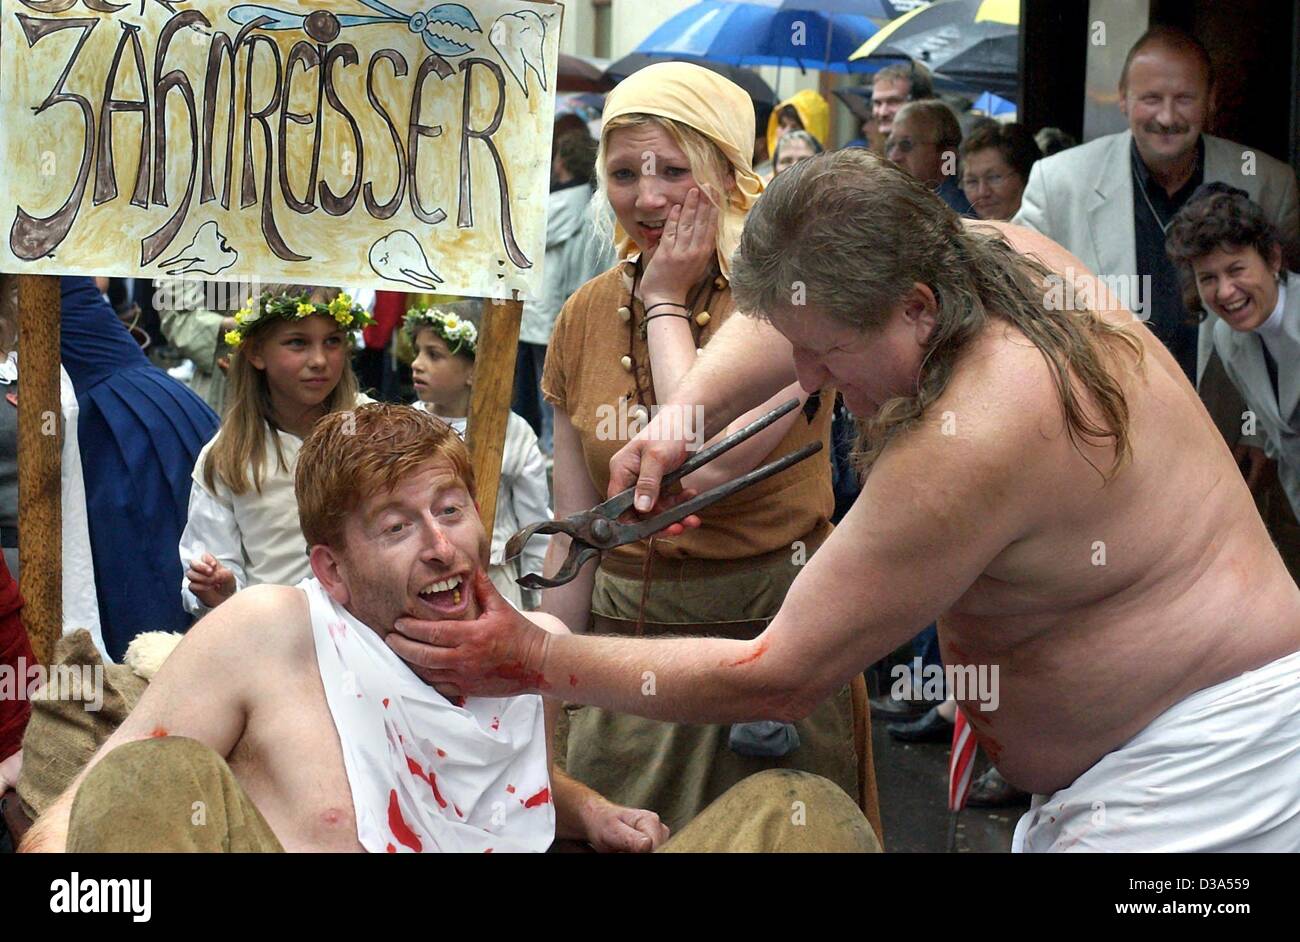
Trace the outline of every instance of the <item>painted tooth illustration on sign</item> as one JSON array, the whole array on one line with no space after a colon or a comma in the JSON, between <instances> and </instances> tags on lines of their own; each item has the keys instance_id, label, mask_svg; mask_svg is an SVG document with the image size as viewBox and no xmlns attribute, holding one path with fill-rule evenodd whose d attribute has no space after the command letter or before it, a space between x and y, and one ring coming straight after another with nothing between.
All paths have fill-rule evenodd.
<instances>
[{"instance_id":1,"label":"painted tooth illustration on sign","mask_svg":"<svg viewBox=\"0 0 1300 942\"><path fill-rule=\"evenodd\" d=\"M190 244L172 257L158 263L168 275L175 276L191 273L200 273L215 275L234 264L238 258L238 252L230 246L226 238L219 230L216 221L206 221L198 228Z\"/></svg>"},{"instance_id":2,"label":"painted tooth illustration on sign","mask_svg":"<svg viewBox=\"0 0 1300 942\"><path fill-rule=\"evenodd\" d=\"M435 291L444 279L432 270L422 248L414 235L407 230L395 230L374 243L369 251L369 262L372 269L383 278L412 285L424 291Z\"/></svg>"},{"instance_id":3,"label":"painted tooth illustration on sign","mask_svg":"<svg viewBox=\"0 0 1300 942\"><path fill-rule=\"evenodd\" d=\"M545 73L544 48L546 25L542 17L532 11L521 11L516 13L502 15L494 23L489 33L489 40L525 94L529 95L526 72L529 68L534 72L543 90L547 89Z\"/></svg>"}]
</instances>

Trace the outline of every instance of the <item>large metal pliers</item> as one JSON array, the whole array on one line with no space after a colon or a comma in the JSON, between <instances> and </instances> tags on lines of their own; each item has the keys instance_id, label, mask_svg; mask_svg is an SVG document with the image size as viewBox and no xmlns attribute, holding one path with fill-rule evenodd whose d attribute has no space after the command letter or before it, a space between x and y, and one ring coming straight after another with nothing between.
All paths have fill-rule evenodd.
<instances>
[{"instance_id":1,"label":"large metal pliers","mask_svg":"<svg viewBox=\"0 0 1300 942\"><path fill-rule=\"evenodd\" d=\"M533 573L522 576L515 581L526 589L551 588L566 584L576 577L583 565L606 550L647 538L724 498L782 471L818 452L823 444L819 441L810 443L795 451L723 484L704 492L653 517L624 523L617 519L633 507L635 488L628 489L589 510L561 519L540 522L524 528L511 537L505 546L505 561L517 557L532 536L542 534L566 534L572 539L568 556L552 578ZM660 488L666 488L760 431L799 406L798 399L792 399L713 445L700 451L662 479Z\"/></svg>"}]
</instances>

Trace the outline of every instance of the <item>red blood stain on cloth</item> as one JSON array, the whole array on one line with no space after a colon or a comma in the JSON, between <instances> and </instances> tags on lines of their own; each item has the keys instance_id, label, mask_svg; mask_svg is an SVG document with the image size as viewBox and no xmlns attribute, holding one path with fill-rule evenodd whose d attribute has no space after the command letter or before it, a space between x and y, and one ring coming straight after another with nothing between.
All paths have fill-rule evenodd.
<instances>
[{"instance_id":1,"label":"red blood stain on cloth","mask_svg":"<svg viewBox=\"0 0 1300 942\"><path fill-rule=\"evenodd\" d=\"M549 787L543 787L540 791L523 802L524 807L529 809L543 805L550 801Z\"/></svg>"},{"instance_id":2,"label":"red blood stain on cloth","mask_svg":"<svg viewBox=\"0 0 1300 942\"><path fill-rule=\"evenodd\" d=\"M426 773L424 769L414 760L410 756L405 756L410 771L419 778L423 780L429 785L440 808L446 809L447 803L441 795L437 784L436 773L430 772Z\"/></svg>"},{"instance_id":3,"label":"red blood stain on cloth","mask_svg":"<svg viewBox=\"0 0 1300 942\"><path fill-rule=\"evenodd\" d=\"M550 689L550 685L545 680L544 676L541 672L528 670L522 663L512 662L497 667L490 675L504 679L518 681L528 688L540 690Z\"/></svg>"},{"instance_id":4,"label":"red blood stain on cloth","mask_svg":"<svg viewBox=\"0 0 1300 942\"><path fill-rule=\"evenodd\" d=\"M151 738L163 738L169 735L168 731L163 726L158 726L149 734Z\"/></svg>"},{"instance_id":5,"label":"red blood stain on cloth","mask_svg":"<svg viewBox=\"0 0 1300 942\"><path fill-rule=\"evenodd\" d=\"M507 784L505 791L509 794L515 794L516 790L515 786Z\"/></svg>"},{"instance_id":6,"label":"red blood stain on cloth","mask_svg":"<svg viewBox=\"0 0 1300 942\"><path fill-rule=\"evenodd\" d=\"M395 789L390 791L390 800L388 812L390 829L399 843L417 852L422 852L422 844L418 837L411 829L403 817L398 802Z\"/></svg>"},{"instance_id":7,"label":"red blood stain on cloth","mask_svg":"<svg viewBox=\"0 0 1300 942\"><path fill-rule=\"evenodd\" d=\"M493 852L493 848L489 847L484 850L484 854L489 854Z\"/></svg>"},{"instance_id":8,"label":"red blood stain on cloth","mask_svg":"<svg viewBox=\"0 0 1300 942\"><path fill-rule=\"evenodd\" d=\"M751 663L759 659L767 650L769 643L767 640L761 640L754 651L750 654L740 659L723 666L736 667Z\"/></svg>"},{"instance_id":9,"label":"red blood stain on cloth","mask_svg":"<svg viewBox=\"0 0 1300 942\"><path fill-rule=\"evenodd\" d=\"M495 731L499 729L500 722L498 717L494 716L491 725L491 729Z\"/></svg>"},{"instance_id":10,"label":"red blood stain on cloth","mask_svg":"<svg viewBox=\"0 0 1300 942\"><path fill-rule=\"evenodd\" d=\"M464 814L458 806L453 803L453 807L457 816L463 818Z\"/></svg>"},{"instance_id":11,"label":"red blood stain on cloth","mask_svg":"<svg viewBox=\"0 0 1300 942\"><path fill-rule=\"evenodd\" d=\"M444 759L446 755L445 751L440 748L437 748L436 751L437 756Z\"/></svg>"},{"instance_id":12,"label":"red blood stain on cloth","mask_svg":"<svg viewBox=\"0 0 1300 942\"><path fill-rule=\"evenodd\" d=\"M406 762L410 771L419 778L427 782L429 781L428 775L424 771L421 765L410 757L406 755Z\"/></svg>"},{"instance_id":13,"label":"red blood stain on cloth","mask_svg":"<svg viewBox=\"0 0 1300 942\"><path fill-rule=\"evenodd\" d=\"M384 707L388 709L390 701L389 698L384 698L382 702Z\"/></svg>"},{"instance_id":14,"label":"red blood stain on cloth","mask_svg":"<svg viewBox=\"0 0 1300 942\"><path fill-rule=\"evenodd\" d=\"M392 843L388 843L386 847L387 853L396 853L396 848Z\"/></svg>"},{"instance_id":15,"label":"red blood stain on cloth","mask_svg":"<svg viewBox=\"0 0 1300 942\"><path fill-rule=\"evenodd\" d=\"M440 808L445 809L448 804L441 794L439 790L435 773L430 772L428 780L434 796Z\"/></svg>"}]
</instances>

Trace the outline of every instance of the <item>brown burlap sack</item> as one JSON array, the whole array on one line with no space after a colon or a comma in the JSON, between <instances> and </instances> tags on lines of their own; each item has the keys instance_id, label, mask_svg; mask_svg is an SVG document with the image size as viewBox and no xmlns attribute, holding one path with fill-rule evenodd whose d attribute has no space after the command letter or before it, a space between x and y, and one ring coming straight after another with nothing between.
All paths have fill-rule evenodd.
<instances>
[{"instance_id":1,"label":"brown burlap sack","mask_svg":"<svg viewBox=\"0 0 1300 942\"><path fill-rule=\"evenodd\" d=\"M112 734L138 702L148 684L125 665L104 664L88 632L80 630L59 639L54 649L54 665L103 667L102 705L98 710L88 710L85 699L33 699L32 713L23 741L23 763L17 790L24 812L33 820L61 795L103 742Z\"/></svg>"}]
</instances>

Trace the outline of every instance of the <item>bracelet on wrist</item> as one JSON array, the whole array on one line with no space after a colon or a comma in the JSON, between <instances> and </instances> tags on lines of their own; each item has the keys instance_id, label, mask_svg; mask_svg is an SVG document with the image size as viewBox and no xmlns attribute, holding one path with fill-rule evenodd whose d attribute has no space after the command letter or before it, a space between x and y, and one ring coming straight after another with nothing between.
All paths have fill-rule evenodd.
<instances>
[{"instance_id":1,"label":"bracelet on wrist","mask_svg":"<svg viewBox=\"0 0 1300 942\"><path fill-rule=\"evenodd\" d=\"M689 309L684 303L672 302L657 302L659 303L652 304L645 308L645 311L647 315L656 308L663 307L673 307L681 309L683 311L689 311Z\"/></svg>"},{"instance_id":2,"label":"bracelet on wrist","mask_svg":"<svg viewBox=\"0 0 1300 942\"><path fill-rule=\"evenodd\" d=\"M669 317L686 320L689 324L691 321L691 315L687 313L664 312L664 313L649 315L642 320L639 326L639 330L643 340L647 338L649 322L657 318Z\"/></svg>"}]
</instances>

